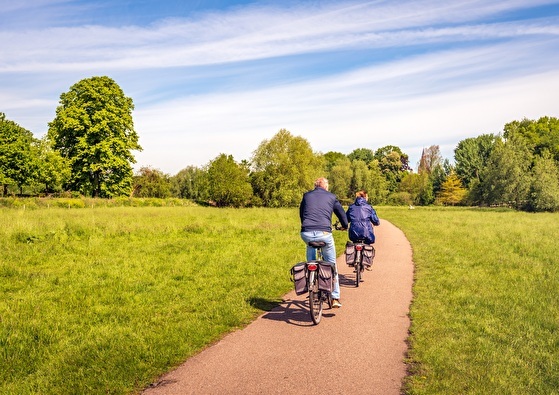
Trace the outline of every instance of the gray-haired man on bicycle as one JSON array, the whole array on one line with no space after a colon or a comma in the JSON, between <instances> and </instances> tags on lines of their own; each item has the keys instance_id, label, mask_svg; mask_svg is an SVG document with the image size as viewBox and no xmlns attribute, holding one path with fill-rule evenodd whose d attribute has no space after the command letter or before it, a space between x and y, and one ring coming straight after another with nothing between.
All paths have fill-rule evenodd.
<instances>
[{"instance_id":1,"label":"gray-haired man on bicycle","mask_svg":"<svg viewBox=\"0 0 559 395\"><path fill-rule=\"evenodd\" d=\"M325 261L332 263L333 267L336 268L336 254L334 240L332 233L332 215L335 214L344 230L348 228L348 221L344 209L334 194L328 192L328 179L321 177L316 180L314 189L304 194L299 208L301 223L301 237L307 244L306 256L307 260L312 260L316 259L316 250L308 245L309 241L322 241L326 242L326 246L321 250ZM332 307L338 308L342 306L340 300L340 291L338 275L336 270L332 295L333 302Z\"/></svg>"}]
</instances>

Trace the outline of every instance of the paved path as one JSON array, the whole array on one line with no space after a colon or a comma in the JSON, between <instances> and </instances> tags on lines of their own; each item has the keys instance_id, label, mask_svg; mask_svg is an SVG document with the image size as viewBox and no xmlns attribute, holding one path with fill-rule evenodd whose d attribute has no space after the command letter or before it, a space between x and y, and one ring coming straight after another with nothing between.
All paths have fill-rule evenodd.
<instances>
[{"instance_id":1,"label":"paved path","mask_svg":"<svg viewBox=\"0 0 559 395\"><path fill-rule=\"evenodd\" d=\"M400 394L402 381L406 373L406 367L403 361L407 349L406 342L409 326L408 312L412 296L413 266L411 247L402 232L387 221L383 221L377 229L376 256L372 271L365 271L360 287L355 288L354 275L343 257L338 259L340 277L342 309L325 310L321 323L316 327L310 320L305 295L298 296L293 292L284 296L284 302L278 307L262 315L247 327L226 336L220 341L188 360L177 369L160 378L159 382L145 391L143 395L200 394L299 394L303 393L324 394ZM344 237L342 232L336 232L334 237Z\"/></svg>"}]
</instances>

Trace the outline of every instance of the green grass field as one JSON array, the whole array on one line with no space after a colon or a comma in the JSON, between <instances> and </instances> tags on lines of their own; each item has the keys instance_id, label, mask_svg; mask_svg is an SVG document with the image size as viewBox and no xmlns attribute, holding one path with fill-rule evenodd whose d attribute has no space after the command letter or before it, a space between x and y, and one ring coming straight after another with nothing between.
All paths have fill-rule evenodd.
<instances>
[{"instance_id":1,"label":"green grass field","mask_svg":"<svg viewBox=\"0 0 559 395\"><path fill-rule=\"evenodd\" d=\"M289 266L304 259L304 245L300 239L297 209L222 209L195 207L92 207L84 208L0 208L0 394L132 394L191 355L273 306L292 287L288 275ZM558 263L559 249L554 236L559 233L559 215L471 209L377 207L378 214L403 229L412 244L416 266L409 361L410 373L405 390L410 394L559 394L559 275ZM337 237L339 254L345 238Z\"/></svg>"},{"instance_id":2,"label":"green grass field","mask_svg":"<svg viewBox=\"0 0 559 395\"><path fill-rule=\"evenodd\" d=\"M304 259L304 245L298 234L298 211L257 209L236 210L194 207L120 208L69 209L56 208L33 210L4 209L0 210L0 245L2 252L0 269L0 394L7 394L126 394L141 389L159 375L226 333L251 321L255 316L279 301L282 295L292 287L288 274L291 265Z\"/></svg>"},{"instance_id":3,"label":"green grass field","mask_svg":"<svg viewBox=\"0 0 559 395\"><path fill-rule=\"evenodd\" d=\"M410 343L412 347L409 358L411 375L406 383L409 394L558 394L559 390L559 245L555 237L559 234L559 214L535 214L474 209L454 209L418 208L414 210L379 208L380 214L404 230L413 247L416 267L413 302L411 312L412 323Z\"/></svg>"}]
</instances>

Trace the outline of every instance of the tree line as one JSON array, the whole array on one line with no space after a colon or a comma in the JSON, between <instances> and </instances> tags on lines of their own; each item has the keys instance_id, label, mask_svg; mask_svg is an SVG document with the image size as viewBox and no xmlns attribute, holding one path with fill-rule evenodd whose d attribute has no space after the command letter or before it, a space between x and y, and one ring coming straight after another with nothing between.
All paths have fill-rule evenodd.
<instances>
[{"instance_id":1,"label":"tree line","mask_svg":"<svg viewBox=\"0 0 559 395\"><path fill-rule=\"evenodd\" d=\"M506 206L529 211L559 211L559 119L545 116L537 120L525 120L508 122L500 134L485 134L460 141L454 151L454 162L443 158L436 144L423 150L416 172L409 166L409 157L399 147L391 145L375 149L360 147L347 154L338 152L316 153L307 140L282 128L271 138L260 143L249 160L235 161L231 155L222 153L204 166L188 166L172 176L151 167L143 167L134 174L131 165L136 162L131 152L141 150L132 120L133 103L113 80L107 77L94 77L82 80L61 95L55 118L50 124L47 135L39 139L0 112L0 179L2 197L12 194L46 195L66 194L108 198L122 196L190 199L219 206L234 206L293 207L299 204L302 194L310 188L317 177L326 176L330 181L331 190L344 203L352 202L356 190L367 189L372 204L415 205L459 205Z\"/></svg>"}]
</instances>

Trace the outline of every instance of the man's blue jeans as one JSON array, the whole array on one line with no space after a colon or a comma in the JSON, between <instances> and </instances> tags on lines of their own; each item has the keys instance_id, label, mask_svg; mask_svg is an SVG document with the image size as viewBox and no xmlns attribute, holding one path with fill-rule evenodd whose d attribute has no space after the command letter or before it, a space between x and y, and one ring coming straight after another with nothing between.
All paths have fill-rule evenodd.
<instances>
[{"instance_id":1,"label":"man's blue jeans","mask_svg":"<svg viewBox=\"0 0 559 395\"><path fill-rule=\"evenodd\" d=\"M326 246L322 248L322 254L325 261L331 263L335 271L334 282L334 287L332 293L332 299L340 299L340 292L339 281L336 264L336 254L334 240L331 232L317 231L306 231L301 233L301 239L307 244L311 241L322 241L326 242ZM307 261L314 260L316 259L316 253L315 249L307 245L306 254Z\"/></svg>"}]
</instances>

